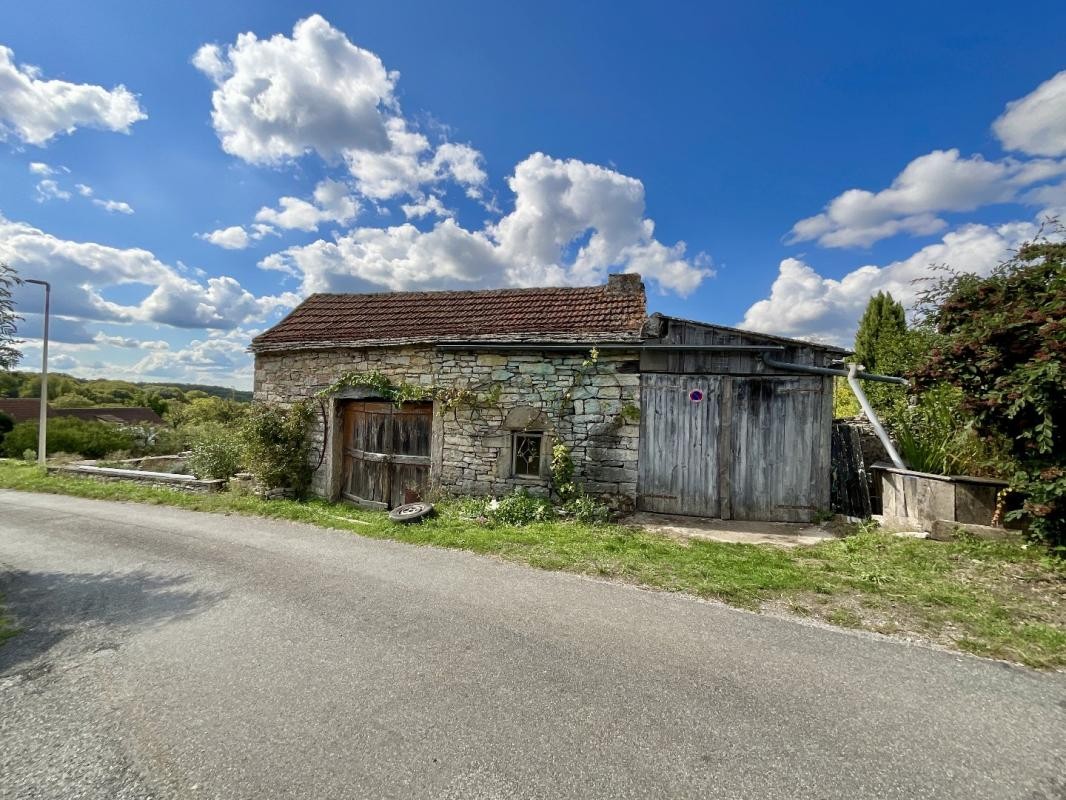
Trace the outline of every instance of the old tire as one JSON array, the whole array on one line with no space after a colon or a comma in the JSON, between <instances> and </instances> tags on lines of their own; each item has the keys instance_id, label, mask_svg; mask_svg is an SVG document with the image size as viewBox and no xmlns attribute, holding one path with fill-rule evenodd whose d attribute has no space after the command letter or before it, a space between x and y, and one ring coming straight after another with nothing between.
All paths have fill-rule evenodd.
<instances>
[{"instance_id":1,"label":"old tire","mask_svg":"<svg viewBox=\"0 0 1066 800\"><path fill-rule=\"evenodd\" d=\"M435 512L432 504L421 502L417 502L399 506L391 510L388 515L390 520L399 523L409 523L423 519Z\"/></svg>"}]
</instances>

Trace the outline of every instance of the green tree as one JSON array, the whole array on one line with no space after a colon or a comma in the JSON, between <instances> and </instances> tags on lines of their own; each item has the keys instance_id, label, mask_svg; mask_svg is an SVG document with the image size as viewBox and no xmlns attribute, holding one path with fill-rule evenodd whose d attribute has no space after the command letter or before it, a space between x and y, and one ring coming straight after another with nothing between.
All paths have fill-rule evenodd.
<instances>
[{"instance_id":1,"label":"green tree","mask_svg":"<svg viewBox=\"0 0 1066 800\"><path fill-rule=\"evenodd\" d=\"M903 305L892 298L890 293L880 291L870 299L857 329L854 348L856 361L866 367L867 371L879 372L884 368L881 362L890 356L890 350L899 348L899 340L907 331L907 324Z\"/></svg>"},{"instance_id":2,"label":"green tree","mask_svg":"<svg viewBox=\"0 0 1066 800\"><path fill-rule=\"evenodd\" d=\"M76 392L68 392L59 395L52 400L49 405L54 408L80 408L91 407L95 404L89 398Z\"/></svg>"},{"instance_id":3,"label":"green tree","mask_svg":"<svg viewBox=\"0 0 1066 800\"><path fill-rule=\"evenodd\" d=\"M15 373L0 371L0 397L5 397L9 398L18 396L20 384L19 376Z\"/></svg>"},{"instance_id":4,"label":"green tree","mask_svg":"<svg viewBox=\"0 0 1066 800\"><path fill-rule=\"evenodd\" d=\"M94 421L88 421L70 417L57 417L48 419L46 452L51 453L63 452L77 454L90 458L100 458L112 452L130 449L135 444L132 436L117 427ZM28 421L16 424L4 438L3 449L8 457L20 457L25 450L35 450L37 446L38 426L37 422Z\"/></svg>"},{"instance_id":5,"label":"green tree","mask_svg":"<svg viewBox=\"0 0 1066 800\"><path fill-rule=\"evenodd\" d=\"M14 269L0 261L0 370L11 370L21 358L21 353L15 346L19 343L15 338L19 317L14 313L13 298L13 290L22 283Z\"/></svg>"},{"instance_id":6,"label":"green tree","mask_svg":"<svg viewBox=\"0 0 1066 800\"><path fill-rule=\"evenodd\" d=\"M927 291L923 305L941 340L924 365L913 373L918 389L948 383L960 393L962 411L972 417L975 432L984 440L1004 446L1003 467L1011 473L1012 487L1026 496L1022 514L1029 518L1031 531L1051 544L1066 549L1066 311L1066 244L1042 240L1024 245L1017 253L986 278L954 272Z\"/></svg>"}]
</instances>

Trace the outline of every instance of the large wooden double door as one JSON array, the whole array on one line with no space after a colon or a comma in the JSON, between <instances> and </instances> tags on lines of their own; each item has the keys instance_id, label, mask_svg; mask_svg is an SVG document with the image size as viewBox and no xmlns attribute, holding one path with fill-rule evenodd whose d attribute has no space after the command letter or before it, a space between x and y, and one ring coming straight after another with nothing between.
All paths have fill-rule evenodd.
<instances>
[{"instance_id":1,"label":"large wooden double door","mask_svg":"<svg viewBox=\"0 0 1066 800\"><path fill-rule=\"evenodd\" d=\"M829 505L831 393L823 378L802 376L745 376L644 374L641 378L641 424L637 501L639 509L659 513L760 521L808 522Z\"/></svg>"},{"instance_id":2,"label":"large wooden double door","mask_svg":"<svg viewBox=\"0 0 1066 800\"><path fill-rule=\"evenodd\" d=\"M343 407L343 472L341 493L344 498L362 505L378 508L391 508L422 499L428 489L432 422L432 403L406 403L400 408L389 402L367 401L349 401Z\"/></svg>"}]
</instances>

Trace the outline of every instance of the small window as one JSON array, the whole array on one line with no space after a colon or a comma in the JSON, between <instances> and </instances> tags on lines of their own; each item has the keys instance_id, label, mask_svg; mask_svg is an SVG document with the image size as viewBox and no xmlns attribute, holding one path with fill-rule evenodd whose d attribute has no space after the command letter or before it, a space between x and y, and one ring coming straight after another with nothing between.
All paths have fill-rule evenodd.
<instances>
[{"instance_id":1,"label":"small window","mask_svg":"<svg viewBox=\"0 0 1066 800\"><path fill-rule=\"evenodd\" d=\"M512 446L512 473L517 476L539 476L541 467L541 446L543 433L538 432L514 432Z\"/></svg>"}]
</instances>

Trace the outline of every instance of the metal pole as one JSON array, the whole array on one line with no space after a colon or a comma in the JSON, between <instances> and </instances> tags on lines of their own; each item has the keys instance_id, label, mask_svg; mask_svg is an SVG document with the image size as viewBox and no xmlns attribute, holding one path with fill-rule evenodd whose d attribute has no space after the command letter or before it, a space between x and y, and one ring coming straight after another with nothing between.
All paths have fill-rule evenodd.
<instances>
[{"instance_id":1,"label":"metal pole","mask_svg":"<svg viewBox=\"0 0 1066 800\"><path fill-rule=\"evenodd\" d=\"M42 285L45 289L45 297L43 331L42 365L40 391L39 425L37 459L39 465L44 466L46 461L48 393L47 381L48 376L49 315L50 311L50 282L33 279L26 279L26 283Z\"/></svg>"},{"instance_id":2,"label":"metal pole","mask_svg":"<svg viewBox=\"0 0 1066 800\"><path fill-rule=\"evenodd\" d=\"M858 379L859 364L849 363L847 380L862 409L885 448L894 465L901 470L907 468L868 400Z\"/></svg>"}]
</instances>

